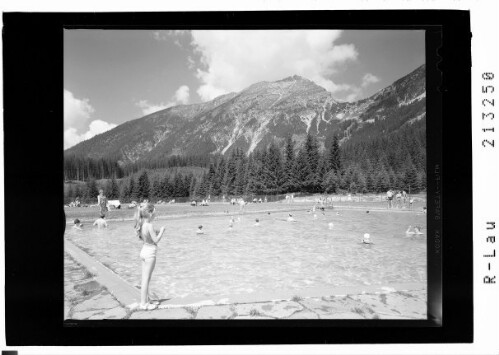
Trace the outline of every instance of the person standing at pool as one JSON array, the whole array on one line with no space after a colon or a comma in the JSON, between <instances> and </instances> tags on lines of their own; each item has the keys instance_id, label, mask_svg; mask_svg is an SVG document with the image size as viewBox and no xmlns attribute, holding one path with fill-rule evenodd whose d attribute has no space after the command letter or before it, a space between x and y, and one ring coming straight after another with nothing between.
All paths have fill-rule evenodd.
<instances>
[{"instance_id":1,"label":"person standing at pool","mask_svg":"<svg viewBox=\"0 0 499 355\"><path fill-rule=\"evenodd\" d=\"M104 195L104 193L102 189L99 190L99 195L97 196L98 200L98 205L100 208L100 213L105 215L107 212L108 211L107 206L107 199Z\"/></svg>"},{"instance_id":2,"label":"person standing at pool","mask_svg":"<svg viewBox=\"0 0 499 355\"><path fill-rule=\"evenodd\" d=\"M158 231L155 230L152 223L155 216L155 209L153 204L149 203L139 209L139 212L135 227L137 235L143 242L143 246L139 256L142 262L141 302L140 303L140 309L150 310L156 308L156 305L150 304L148 291L151 277L156 263L157 245L162 238L165 230L164 226Z\"/></svg>"},{"instance_id":3,"label":"person standing at pool","mask_svg":"<svg viewBox=\"0 0 499 355\"><path fill-rule=\"evenodd\" d=\"M387 192L387 196L388 206L389 209L392 208L393 192L390 188Z\"/></svg>"},{"instance_id":4,"label":"person standing at pool","mask_svg":"<svg viewBox=\"0 0 499 355\"><path fill-rule=\"evenodd\" d=\"M402 192L402 194L404 206L406 205L407 197L407 193L404 189Z\"/></svg>"}]
</instances>

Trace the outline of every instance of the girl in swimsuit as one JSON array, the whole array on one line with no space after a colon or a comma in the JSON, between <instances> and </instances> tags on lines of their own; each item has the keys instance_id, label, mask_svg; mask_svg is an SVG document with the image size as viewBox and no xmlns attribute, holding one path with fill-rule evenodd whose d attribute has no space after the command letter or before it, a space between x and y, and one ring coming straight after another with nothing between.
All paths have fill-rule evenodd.
<instances>
[{"instance_id":1,"label":"girl in swimsuit","mask_svg":"<svg viewBox=\"0 0 499 355\"><path fill-rule=\"evenodd\" d=\"M153 204L148 203L139 209L135 227L137 236L144 242L140 255L142 262L141 302L139 308L148 310L156 308L154 307L156 306L149 303L148 292L151 276L155 266L156 260L157 246L163 235L165 227L161 227L160 231L155 231L152 224L155 216L155 209Z\"/></svg>"}]
</instances>

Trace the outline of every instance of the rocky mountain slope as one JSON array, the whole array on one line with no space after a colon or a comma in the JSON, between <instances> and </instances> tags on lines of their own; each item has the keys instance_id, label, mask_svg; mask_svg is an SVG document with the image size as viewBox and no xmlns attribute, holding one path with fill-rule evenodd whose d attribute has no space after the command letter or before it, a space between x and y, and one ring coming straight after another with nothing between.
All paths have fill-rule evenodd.
<instances>
[{"instance_id":1,"label":"rocky mountain slope","mask_svg":"<svg viewBox=\"0 0 499 355\"><path fill-rule=\"evenodd\" d=\"M252 85L238 93L227 94L205 103L175 106L126 123L68 149L66 153L80 154L89 157L114 157L125 163L185 154L219 153L225 154L238 146L248 153L266 146L274 139L281 144L289 133L297 143L302 142L308 133L315 134L323 147L333 134L339 134L344 142L361 140L394 131L426 117L425 82L425 64L368 98L351 103L336 101L332 94L308 79L298 76L294 76L273 82L260 82Z\"/></svg>"}]
</instances>

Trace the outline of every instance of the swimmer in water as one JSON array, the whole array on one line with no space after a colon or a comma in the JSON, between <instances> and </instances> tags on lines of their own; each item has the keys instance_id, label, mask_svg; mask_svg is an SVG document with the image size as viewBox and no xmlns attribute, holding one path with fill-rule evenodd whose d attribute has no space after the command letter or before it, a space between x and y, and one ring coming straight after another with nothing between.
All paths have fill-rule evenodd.
<instances>
[{"instance_id":1,"label":"swimmer in water","mask_svg":"<svg viewBox=\"0 0 499 355\"><path fill-rule=\"evenodd\" d=\"M105 216L102 212L99 218L93 223L93 226L97 226L99 230L100 229L103 228L107 228L107 223L104 218L105 218Z\"/></svg>"},{"instance_id":2,"label":"swimmer in water","mask_svg":"<svg viewBox=\"0 0 499 355\"><path fill-rule=\"evenodd\" d=\"M80 230L82 230L83 226L83 225L80 221L79 219L75 219L74 222L73 229Z\"/></svg>"},{"instance_id":3,"label":"swimmer in water","mask_svg":"<svg viewBox=\"0 0 499 355\"><path fill-rule=\"evenodd\" d=\"M259 219L257 219L259 218L255 219L255 223L254 226L260 226Z\"/></svg>"},{"instance_id":4,"label":"swimmer in water","mask_svg":"<svg viewBox=\"0 0 499 355\"><path fill-rule=\"evenodd\" d=\"M422 235L421 228L418 226L414 227L414 231L411 230L412 226L409 226L407 230L406 231L406 235L409 236Z\"/></svg>"},{"instance_id":5,"label":"swimmer in water","mask_svg":"<svg viewBox=\"0 0 499 355\"><path fill-rule=\"evenodd\" d=\"M295 222L297 221L293 218L292 214L289 214L288 218L287 216L287 221L290 222Z\"/></svg>"},{"instance_id":6,"label":"swimmer in water","mask_svg":"<svg viewBox=\"0 0 499 355\"><path fill-rule=\"evenodd\" d=\"M334 226L334 224L335 223L332 222L328 223L328 226L329 230L333 230Z\"/></svg>"},{"instance_id":7,"label":"swimmer in water","mask_svg":"<svg viewBox=\"0 0 499 355\"><path fill-rule=\"evenodd\" d=\"M198 228L198 231L197 229L196 234L201 235L199 234L204 234L204 231L202 230L203 226L201 224Z\"/></svg>"},{"instance_id":8,"label":"swimmer in water","mask_svg":"<svg viewBox=\"0 0 499 355\"><path fill-rule=\"evenodd\" d=\"M364 244L374 244L370 239L370 235L367 233L365 233L363 237L362 242Z\"/></svg>"},{"instance_id":9,"label":"swimmer in water","mask_svg":"<svg viewBox=\"0 0 499 355\"><path fill-rule=\"evenodd\" d=\"M317 214L314 213L313 218L315 221L317 218Z\"/></svg>"}]
</instances>

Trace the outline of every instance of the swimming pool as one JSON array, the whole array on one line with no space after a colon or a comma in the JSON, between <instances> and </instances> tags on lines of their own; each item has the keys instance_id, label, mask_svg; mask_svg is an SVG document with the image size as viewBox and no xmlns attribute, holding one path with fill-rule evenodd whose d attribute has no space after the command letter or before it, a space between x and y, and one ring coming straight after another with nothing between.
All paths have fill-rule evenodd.
<instances>
[{"instance_id":1,"label":"swimming pool","mask_svg":"<svg viewBox=\"0 0 499 355\"><path fill-rule=\"evenodd\" d=\"M421 225L426 234L426 215L409 212L372 211L368 214L364 211L340 211L340 215L328 210L325 219L319 212L315 220L312 213L302 212L293 213L297 223L285 222L287 212L273 212L270 216L266 214L247 214L235 223L232 231L228 230L229 216L213 216L155 220L155 228L166 225L166 233L159 245L156 267L150 285L151 291L159 297L222 297L226 295L247 294L277 291L296 292L319 287L377 285L386 286L403 283L417 283L426 284L426 237L408 238L404 235L408 225ZM110 221L108 230L96 230L87 224L82 232L68 228L65 236L133 285L140 285L141 270L139 255L142 244L135 234L132 221L122 222ZM369 246L360 243L363 233L369 233L374 244ZM204 235L196 235L197 225L203 225ZM328 229L328 222L334 222L333 230ZM256 217L260 219L260 226L254 226Z\"/></svg>"}]
</instances>

